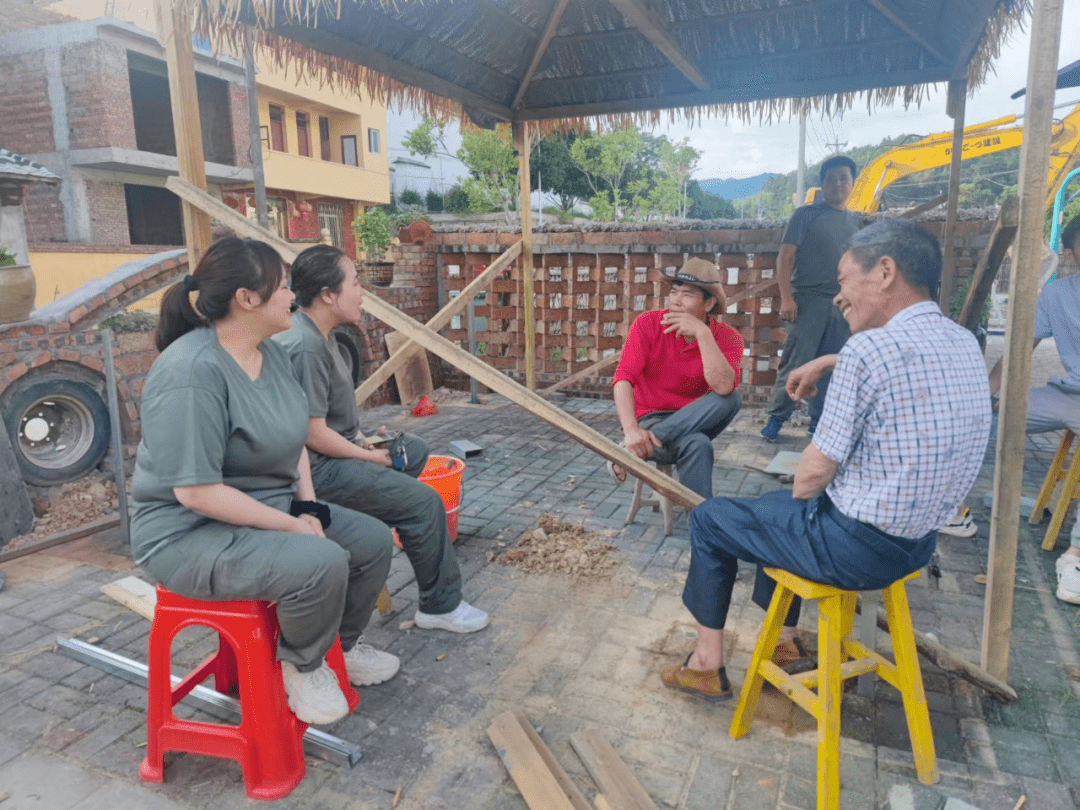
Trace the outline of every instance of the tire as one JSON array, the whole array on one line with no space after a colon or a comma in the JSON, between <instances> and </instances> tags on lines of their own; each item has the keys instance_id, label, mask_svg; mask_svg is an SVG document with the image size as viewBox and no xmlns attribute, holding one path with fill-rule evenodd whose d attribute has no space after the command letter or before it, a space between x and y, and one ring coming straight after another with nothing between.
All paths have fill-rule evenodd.
<instances>
[{"instance_id":1,"label":"tire","mask_svg":"<svg viewBox=\"0 0 1080 810\"><path fill-rule=\"evenodd\" d=\"M363 368L360 353L352 333L346 327L334 330L332 334L337 344L338 352L350 368L354 388L359 386L363 378Z\"/></svg>"},{"instance_id":2,"label":"tire","mask_svg":"<svg viewBox=\"0 0 1080 810\"><path fill-rule=\"evenodd\" d=\"M76 480L97 466L107 452L111 436L109 413L101 396L86 383L64 378L52 378L29 382L10 399L3 413L3 419L24 480L31 485L48 486Z\"/></svg>"}]
</instances>

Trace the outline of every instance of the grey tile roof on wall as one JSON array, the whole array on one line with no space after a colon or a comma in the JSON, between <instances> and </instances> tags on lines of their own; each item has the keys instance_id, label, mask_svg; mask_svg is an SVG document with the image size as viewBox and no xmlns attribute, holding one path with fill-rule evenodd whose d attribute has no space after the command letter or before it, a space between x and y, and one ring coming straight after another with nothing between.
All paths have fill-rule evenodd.
<instances>
[{"instance_id":1,"label":"grey tile roof on wall","mask_svg":"<svg viewBox=\"0 0 1080 810\"><path fill-rule=\"evenodd\" d=\"M43 166L8 150L0 148L0 178L7 179L22 179L49 182L56 182L61 179L52 172Z\"/></svg>"}]
</instances>

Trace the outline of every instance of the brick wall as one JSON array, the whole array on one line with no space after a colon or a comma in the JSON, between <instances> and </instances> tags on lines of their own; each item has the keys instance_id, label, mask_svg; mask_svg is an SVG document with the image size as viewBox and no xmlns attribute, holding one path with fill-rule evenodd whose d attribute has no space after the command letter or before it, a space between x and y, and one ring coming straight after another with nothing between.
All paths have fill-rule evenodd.
<instances>
[{"instance_id":1,"label":"brick wall","mask_svg":"<svg viewBox=\"0 0 1080 810\"><path fill-rule=\"evenodd\" d=\"M70 131L70 149L79 149L109 146L131 149L136 149L133 117L131 110L126 51L118 46L100 40L64 48L62 66L64 83L67 93L67 108Z\"/></svg>"},{"instance_id":2,"label":"brick wall","mask_svg":"<svg viewBox=\"0 0 1080 810\"><path fill-rule=\"evenodd\" d=\"M538 389L554 383L621 349L630 325L641 311L664 307L666 291L660 269L680 266L689 254L716 261L725 271L727 295L772 278L784 224L780 223L733 223L731 228L706 230L644 229L545 232L534 234L535 312L537 327L534 365ZM517 233L444 232L434 234L427 244L403 246L395 250L395 283L412 285L427 319L476 276L476 266L486 266L520 237ZM477 332L478 356L521 383L524 379L524 295L520 259L488 286L486 302L475 307L476 318L486 318L486 329ZM767 403L786 333L773 306L775 287L735 305L723 319L741 333L748 349L742 364L742 393L745 406L760 407ZM956 226L956 285L962 284L971 274L993 226L993 213L969 212ZM610 397L612 368L567 390L582 396ZM432 355L432 371L437 383L463 388L469 383L466 375ZM463 316L457 329L445 329L443 335L467 349L467 325ZM943 218L923 218L920 223L941 239L944 226ZM444 300L438 301L440 264Z\"/></svg>"},{"instance_id":3,"label":"brick wall","mask_svg":"<svg viewBox=\"0 0 1080 810\"><path fill-rule=\"evenodd\" d=\"M6 148L19 154L35 154L54 151L53 129L43 52L14 55L0 55L0 107L4 112L0 117L0 143Z\"/></svg>"},{"instance_id":4,"label":"brick wall","mask_svg":"<svg viewBox=\"0 0 1080 810\"><path fill-rule=\"evenodd\" d=\"M60 184L33 183L25 186L23 201L28 243L65 242L66 238L63 207L60 197Z\"/></svg>"},{"instance_id":5,"label":"brick wall","mask_svg":"<svg viewBox=\"0 0 1080 810\"><path fill-rule=\"evenodd\" d=\"M88 207L91 215L93 243L103 245L130 245L130 231L123 183L110 181L88 180L86 184L86 192L88 200Z\"/></svg>"}]
</instances>

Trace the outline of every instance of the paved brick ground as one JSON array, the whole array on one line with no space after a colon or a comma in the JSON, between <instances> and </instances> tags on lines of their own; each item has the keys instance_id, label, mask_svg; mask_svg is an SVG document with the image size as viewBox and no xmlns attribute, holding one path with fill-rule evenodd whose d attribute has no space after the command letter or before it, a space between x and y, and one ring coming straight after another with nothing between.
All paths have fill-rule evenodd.
<instances>
[{"instance_id":1,"label":"paved brick ground","mask_svg":"<svg viewBox=\"0 0 1080 810\"><path fill-rule=\"evenodd\" d=\"M567 740L585 725L601 728L661 808L809 808L814 801L815 735L809 717L768 691L750 735L735 742L728 734L733 704L707 705L660 687L658 671L692 648L692 624L679 599L689 554L685 515L679 509L673 535L664 537L659 514L643 511L633 525L622 526L632 486L615 487L597 456L496 396L481 406L444 406L438 416L416 421L395 408L378 409L369 419L421 432L439 453L454 439L469 439L485 447L483 456L468 463L458 545L468 599L493 613L492 627L471 637L398 628L415 611L416 590L407 561L399 553L391 571L394 613L372 621L366 640L402 656L402 672L389 683L362 690L362 707L329 730L362 746L364 758L353 770L312 761L305 781L280 807L327 808L388 808L401 787L401 810L513 810L525 806L485 735L490 718L507 708L524 708L564 767L590 797L594 789ZM238 765L185 754L168 754L165 784L142 784L136 775L145 742L144 690L60 655L52 646L57 636L80 638L144 661L148 622L100 595L99 586L131 572L123 538L112 531L3 565L8 584L0 593L0 791L8 808L249 808ZM1080 791L1080 661L1077 609L1054 598L1053 556L1038 549L1043 528L1023 525L1020 546L1010 681L1021 695L1018 704L1001 705L954 675L924 665L942 781L929 788L916 782L898 693L879 682L868 695L844 694L842 807L932 810L954 796L984 810L1011 809L1022 794L1039 810L1077 807ZM940 538L942 577L933 588L923 577L910 589L916 625L972 661L978 661L984 589L973 580L986 561L989 513L982 501L993 480L990 456L970 501L981 530L976 538ZM490 559L546 513L611 532L620 562L611 577L600 582L524 574ZM776 447L760 441L758 414L744 413L716 443L716 494L757 495L781 484L750 467L763 467L778 449L800 450L806 441L801 427L787 427ZM762 614L748 602L752 570L746 569L737 585L731 623L729 672L740 681ZM1030 441L1023 494L1034 496L1058 440L1053 434ZM619 430L610 401L564 400L560 405L610 436ZM176 646L180 663L195 664L215 643L206 633L187 630ZM803 627L815 627L815 613L807 609Z\"/></svg>"}]
</instances>

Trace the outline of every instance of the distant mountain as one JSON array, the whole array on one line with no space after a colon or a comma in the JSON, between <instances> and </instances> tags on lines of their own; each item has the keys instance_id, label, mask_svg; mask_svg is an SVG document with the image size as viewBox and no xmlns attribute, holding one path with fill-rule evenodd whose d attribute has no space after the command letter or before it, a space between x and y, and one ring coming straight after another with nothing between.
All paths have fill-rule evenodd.
<instances>
[{"instance_id":1,"label":"distant mountain","mask_svg":"<svg viewBox=\"0 0 1080 810\"><path fill-rule=\"evenodd\" d=\"M702 190L724 199L733 200L743 198L759 192L767 179L773 177L776 173L764 173L754 176L745 178L709 179L699 181L699 185Z\"/></svg>"}]
</instances>

